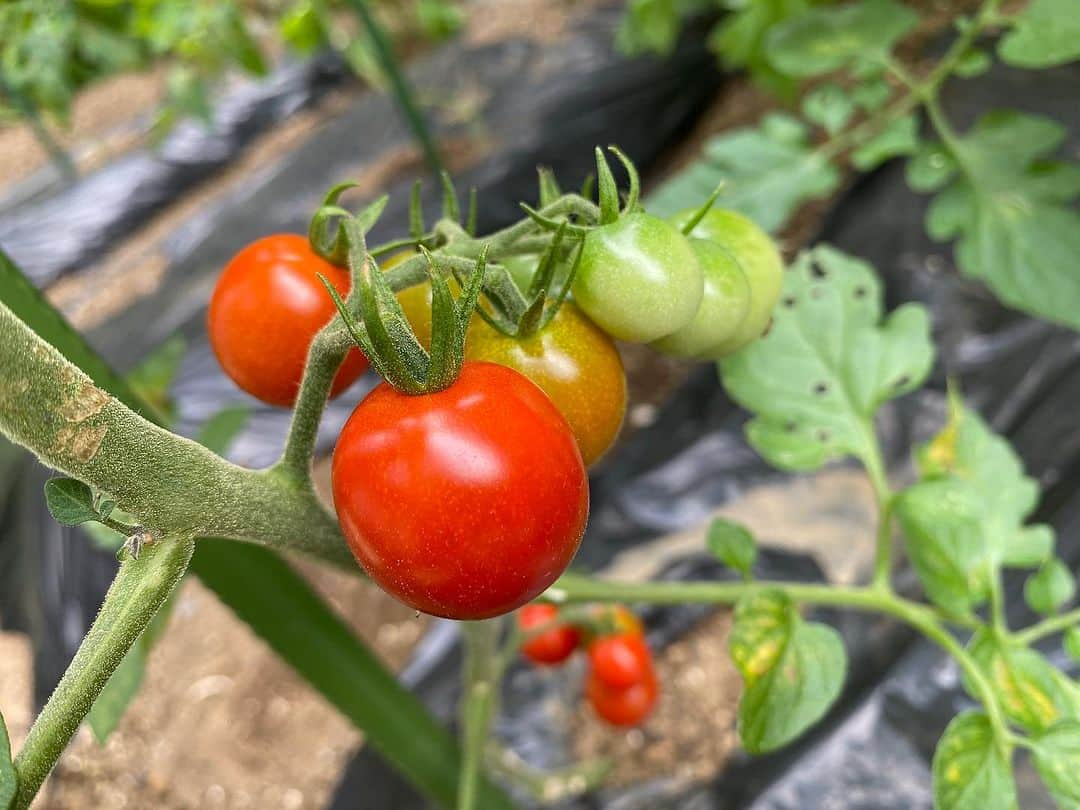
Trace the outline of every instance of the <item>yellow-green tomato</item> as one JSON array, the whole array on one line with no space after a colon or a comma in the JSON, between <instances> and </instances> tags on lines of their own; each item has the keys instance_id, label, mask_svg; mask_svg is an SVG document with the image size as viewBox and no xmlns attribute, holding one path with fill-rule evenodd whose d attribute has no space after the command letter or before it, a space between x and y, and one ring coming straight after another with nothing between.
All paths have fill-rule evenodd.
<instances>
[{"instance_id":1,"label":"yellow-green tomato","mask_svg":"<svg viewBox=\"0 0 1080 810\"><path fill-rule=\"evenodd\" d=\"M540 257L534 254L523 254L521 255L508 256L500 260L519 289L524 293L528 291L540 261Z\"/></svg>"},{"instance_id":2,"label":"yellow-green tomato","mask_svg":"<svg viewBox=\"0 0 1080 810\"><path fill-rule=\"evenodd\" d=\"M773 241L768 234L748 218L734 211L712 208L692 230L689 236L716 242L732 254L744 270L750 290L750 305L743 322L735 332L718 347L712 357L721 357L731 354L759 337L765 332L780 294L783 281L783 261ZM681 228L694 214L694 210L685 210L671 218L676 228Z\"/></svg>"},{"instance_id":3,"label":"yellow-green tomato","mask_svg":"<svg viewBox=\"0 0 1080 810\"><path fill-rule=\"evenodd\" d=\"M649 214L637 213L621 217L616 222L591 229L584 240L580 262L573 286L574 300L590 318L611 336L631 342L648 343L680 330L692 320L699 307L703 293L703 275L689 241L671 224Z\"/></svg>"},{"instance_id":4,"label":"yellow-green tomato","mask_svg":"<svg viewBox=\"0 0 1080 810\"><path fill-rule=\"evenodd\" d=\"M526 376L545 392L569 423L586 466L594 463L612 446L619 432L626 409L627 391L625 375L619 354L611 339L571 303L565 302L550 323L534 335L521 339L505 336L480 319L475 319L470 326L466 342L466 360L483 360L507 366Z\"/></svg>"},{"instance_id":5,"label":"yellow-green tomato","mask_svg":"<svg viewBox=\"0 0 1080 810\"><path fill-rule=\"evenodd\" d=\"M733 255L719 244L708 240L691 238L690 242L704 275L704 294L696 314L688 325L652 344L658 351L675 356L699 359L712 359L742 325L750 309L750 288L743 269Z\"/></svg>"}]
</instances>

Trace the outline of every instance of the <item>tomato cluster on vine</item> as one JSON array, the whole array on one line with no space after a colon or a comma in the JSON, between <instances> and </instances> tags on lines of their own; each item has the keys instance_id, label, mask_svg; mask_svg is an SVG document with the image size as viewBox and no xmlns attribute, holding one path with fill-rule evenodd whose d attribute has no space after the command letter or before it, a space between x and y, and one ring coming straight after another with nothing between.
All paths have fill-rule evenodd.
<instances>
[{"instance_id":1,"label":"tomato cluster on vine","mask_svg":"<svg viewBox=\"0 0 1080 810\"><path fill-rule=\"evenodd\" d=\"M528 660L540 666L564 665L578 649L585 648L588 666L584 690L586 698L596 714L612 726L633 726L642 723L651 712L658 698L659 686L651 652L646 642L641 621L622 605L594 609L579 619L560 617L560 610L552 604L539 603L525 606L517 614L517 628L524 636L520 651Z\"/></svg>"},{"instance_id":2,"label":"tomato cluster on vine","mask_svg":"<svg viewBox=\"0 0 1080 810\"><path fill-rule=\"evenodd\" d=\"M443 218L430 233L419 226L379 268L364 236L385 200L354 216L336 204L344 185L333 188L314 218L308 238L288 234L266 237L243 248L226 266L213 293L208 318L210 344L227 374L246 392L272 405L292 406L315 361L311 343L337 312L353 345L341 348L340 367L322 382L328 396L338 396L370 365L385 379L357 405L338 438L332 468L334 505L347 543L361 566L384 589L418 611L455 619L481 619L511 612L545 591L571 563L585 531L589 502L587 470L616 442L627 407L627 383L616 340L645 343L674 356L715 361L763 334L779 293L783 265L770 239L742 215L705 206L665 220L644 212L638 200L638 178L631 162L615 149L630 178L630 191L622 202L606 160L598 149L599 205L575 194L552 197L554 178L541 176L541 212L525 207L530 219L481 241L460 225L452 189ZM598 704L651 703L649 679L638 680L631 696L601 678L589 684Z\"/></svg>"}]
</instances>

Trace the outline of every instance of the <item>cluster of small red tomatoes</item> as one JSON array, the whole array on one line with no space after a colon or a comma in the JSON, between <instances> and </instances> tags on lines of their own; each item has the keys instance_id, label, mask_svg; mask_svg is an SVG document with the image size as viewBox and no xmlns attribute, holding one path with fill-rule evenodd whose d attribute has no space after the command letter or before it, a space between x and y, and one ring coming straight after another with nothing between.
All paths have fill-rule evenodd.
<instances>
[{"instance_id":1,"label":"cluster of small red tomatoes","mask_svg":"<svg viewBox=\"0 0 1080 810\"><path fill-rule=\"evenodd\" d=\"M361 565L380 586L418 611L455 619L482 619L513 611L539 595L566 569L578 549L588 517L589 497L586 469L615 442L626 408L626 380L614 339L651 344L668 354L712 360L735 350L763 333L780 290L782 263L770 239L740 214L712 209L686 237L678 227L692 216L687 212L668 221L637 211L589 231L583 242L571 296L548 326L524 339L506 336L475 316L467 334L464 365L456 382L434 393L407 395L382 382L358 405L339 436L331 469L335 507L346 540ZM336 310L318 275L328 278L344 297L350 284L347 271L318 257L301 235L275 235L251 243L232 259L217 282L209 308L209 338L223 369L244 390L267 403L291 407L297 395L310 343ZM431 342L430 286L422 285L399 292L399 301L421 343ZM367 359L354 348L340 367L329 395L338 395L367 368ZM513 257L519 274L535 268L537 257Z\"/></svg>"},{"instance_id":2,"label":"cluster of small red tomatoes","mask_svg":"<svg viewBox=\"0 0 1080 810\"><path fill-rule=\"evenodd\" d=\"M580 646L586 649L589 662L584 694L597 715L612 725L629 726L640 724L650 712L659 696L658 680L640 620L624 606L596 609L587 624L578 626L571 622L560 622L558 608L549 604L530 604L517 613L517 624L525 639L521 649L524 656L534 663L543 666L556 666L565 663Z\"/></svg>"}]
</instances>

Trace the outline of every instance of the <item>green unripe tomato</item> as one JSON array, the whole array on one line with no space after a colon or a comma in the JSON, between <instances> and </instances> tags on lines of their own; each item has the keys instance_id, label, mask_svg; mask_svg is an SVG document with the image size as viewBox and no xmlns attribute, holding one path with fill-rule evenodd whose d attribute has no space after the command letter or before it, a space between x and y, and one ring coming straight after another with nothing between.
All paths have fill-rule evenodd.
<instances>
[{"instance_id":1,"label":"green unripe tomato","mask_svg":"<svg viewBox=\"0 0 1080 810\"><path fill-rule=\"evenodd\" d=\"M657 350L674 356L701 359L711 359L717 356L717 351L727 343L743 323L750 309L751 292L744 270L732 254L720 245L710 240L691 238L690 243L704 275L704 291L701 303L693 319L680 330L657 341L653 345Z\"/></svg>"},{"instance_id":2,"label":"green unripe tomato","mask_svg":"<svg viewBox=\"0 0 1080 810\"><path fill-rule=\"evenodd\" d=\"M691 321L698 309L703 293L703 275L689 241L675 227L661 219L644 213L634 213L592 230L585 237L578 271L573 283L573 294L580 308L609 335L628 342L648 343L679 330Z\"/></svg>"},{"instance_id":3,"label":"green unripe tomato","mask_svg":"<svg viewBox=\"0 0 1080 810\"><path fill-rule=\"evenodd\" d=\"M539 264L541 256L533 254L512 255L500 259L500 263L505 267L518 288L524 293L528 291Z\"/></svg>"},{"instance_id":4,"label":"green unripe tomato","mask_svg":"<svg viewBox=\"0 0 1080 810\"><path fill-rule=\"evenodd\" d=\"M719 346L712 356L717 358L731 354L761 336L768 326L772 312L779 298L783 281L783 261L773 241L768 234L748 218L734 211L712 208L690 233L691 237L710 240L719 244L734 256L745 272L750 291L750 306L743 322L735 332ZM680 229L694 214L694 210L685 210L670 219Z\"/></svg>"}]
</instances>

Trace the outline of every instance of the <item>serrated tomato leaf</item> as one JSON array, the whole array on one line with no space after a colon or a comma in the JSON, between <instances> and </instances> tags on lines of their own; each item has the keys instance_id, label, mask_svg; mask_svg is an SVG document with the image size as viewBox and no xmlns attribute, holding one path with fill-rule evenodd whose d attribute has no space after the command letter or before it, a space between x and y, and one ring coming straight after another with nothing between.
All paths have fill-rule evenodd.
<instances>
[{"instance_id":1,"label":"serrated tomato leaf","mask_svg":"<svg viewBox=\"0 0 1080 810\"><path fill-rule=\"evenodd\" d=\"M804 621L789 598L780 591L768 591L745 598L737 605L729 645L733 660L743 677L745 688L739 707L739 733L744 746L752 753L764 753L781 747L796 738L821 718L840 694L846 674L846 655L839 634L830 626Z\"/></svg>"},{"instance_id":2,"label":"serrated tomato leaf","mask_svg":"<svg viewBox=\"0 0 1080 810\"><path fill-rule=\"evenodd\" d=\"M1013 29L1000 42L998 52L1004 62L1024 68L1043 68L1061 64L1080 58L1080 21L1075 0L1032 0L1021 12L1013 17Z\"/></svg>"},{"instance_id":3,"label":"serrated tomato leaf","mask_svg":"<svg viewBox=\"0 0 1080 810\"><path fill-rule=\"evenodd\" d=\"M1010 764L994 737L991 725L985 714L970 711L959 714L950 722L938 744L932 764L934 803L936 810L1017 810L1016 788Z\"/></svg>"},{"instance_id":4,"label":"serrated tomato leaf","mask_svg":"<svg viewBox=\"0 0 1080 810\"><path fill-rule=\"evenodd\" d=\"M733 399L755 415L746 428L749 441L771 464L783 469L804 470L815 468L832 458L852 455L867 460L873 453L872 417L883 402L921 386L933 363L933 353L926 310L915 304L904 305L882 320L882 287L869 264L824 245L803 253L786 273L783 291L768 334L720 364L724 386Z\"/></svg>"},{"instance_id":5,"label":"serrated tomato leaf","mask_svg":"<svg viewBox=\"0 0 1080 810\"><path fill-rule=\"evenodd\" d=\"M660 215L669 215L690 206L698 206L723 180L724 184L717 201L718 206L738 210L767 230L774 231L783 225L802 202L827 196L839 185L839 173L827 158L812 148L804 128L792 119L774 115L765 119L759 127L737 129L716 137L706 143L701 159L660 186L649 198L649 210Z\"/></svg>"}]
</instances>

